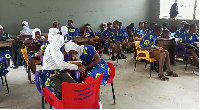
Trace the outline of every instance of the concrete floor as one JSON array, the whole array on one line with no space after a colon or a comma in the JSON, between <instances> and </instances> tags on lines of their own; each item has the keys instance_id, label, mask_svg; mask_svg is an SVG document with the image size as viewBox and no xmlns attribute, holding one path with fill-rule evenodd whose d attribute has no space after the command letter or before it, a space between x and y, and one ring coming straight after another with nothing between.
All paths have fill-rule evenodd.
<instances>
[{"instance_id":1,"label":"concrete floor","mask_svg":"<svg viewBox=\"0 0 200 110\"><path fill-rule=\"evenodd\" d=\"M119 63L111 61L107 55L103 55L103 57L106 61L114 63L116 67L116 75L114 80L114 84L116 99L116 105L112 105L113 103L111 88L110 84L105 86L101 86L101 98L104 109L147 109L199 109L199 69L196 67L189 66L187 71L184 71L184 64L180 62L177 62L176 66L172 66L172 68L176 73L180 75L180 77L168 77L171 79L168 81L162 81L157 78L157 73L152 73L151 79L149 76L149 68L144 67L145 63L139 61L135 72L134 71L134 61L131 54L127 54L128 59L125 63L125 60L119 60ZM27 73L20 67L17 69L9 69L10 72L7 74L7 78L11 92L10 94L5 94L6 86L2 87L2 91L0 95L0 109L10 108L33 109L41 109L41 97L34 84L30 84L27 79ZM41 69L41 65L37 65L37 70ZM196 75L192 73L192 70L195 70ZM49 108L48 104L46 104L46 108Z\"/></svg>"}]
</instances>

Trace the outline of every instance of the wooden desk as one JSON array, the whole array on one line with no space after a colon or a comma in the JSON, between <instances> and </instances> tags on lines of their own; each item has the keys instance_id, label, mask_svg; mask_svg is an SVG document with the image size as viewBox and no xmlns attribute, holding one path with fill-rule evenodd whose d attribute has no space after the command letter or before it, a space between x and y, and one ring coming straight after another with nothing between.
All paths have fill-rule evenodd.
<instances>
[{"instance_id":1,"label":"wooden desk","mask_svg":"<svg viewBox=\"0 0 200 110\"><path fill-rule=\"evenodd\" d=\"M23 41L27 38L29 38L33 36L31 35L20 35L16 37Z\"/></svg>"},{"instance_id":2,"label":"wooden desk","mask_svg":"<svg viewBox=\"0 0 200 110\"><path fill-rule=\"evenodd\" d=\"M195 46L199 47L199 42L194 42Z\"/></svg>"},{"instance_id":3,"label":"wooden desk","mask_svg":"<svg viewBox=\"0 0 200 110\"><path fill-rule=\"evenodd\" d=\"M5 41L0 41L0 47L12 46L13 41L15 40L13 39L9 39Z\"/></svg>"},{"instance_id":4,"label":"wooden desk","mask_svg":"<svg viewBox=\"0 0 200 110\"><path fill-rule=\"evenodd\" d=\"M157 40L157 46L160 47L161 47L169 52L170 62L170 64L175 65L175 47L176 49L175 44L175 39L164 39L162 40Z\"/></svg>"},{"instance_id":5,"label":"wooden desk","mask_svg":"<svg viewBox=\"0 0 200 110\"><path fill-rule=\"evenodd\" d=\"M74 38L72 38L73 41L79 45L86 45L89 40L88 38L78 37Z\"/></svg>"}]
</instances>

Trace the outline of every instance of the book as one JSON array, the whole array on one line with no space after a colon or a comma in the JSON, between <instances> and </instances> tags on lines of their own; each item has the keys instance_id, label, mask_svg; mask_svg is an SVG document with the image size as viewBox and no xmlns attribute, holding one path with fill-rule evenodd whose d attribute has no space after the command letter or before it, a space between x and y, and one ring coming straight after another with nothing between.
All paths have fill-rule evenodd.
<instances>
[{"instance_id":1,"label":"book","mask_svg":"<svg viewBox=\"0 0 200 110\"><path fill-rule=\"evenodd\" d=\"M82 61L68 61L68 63L78 65L76 66L81 66L82 65Z\"/></svg>"}]
</instances>

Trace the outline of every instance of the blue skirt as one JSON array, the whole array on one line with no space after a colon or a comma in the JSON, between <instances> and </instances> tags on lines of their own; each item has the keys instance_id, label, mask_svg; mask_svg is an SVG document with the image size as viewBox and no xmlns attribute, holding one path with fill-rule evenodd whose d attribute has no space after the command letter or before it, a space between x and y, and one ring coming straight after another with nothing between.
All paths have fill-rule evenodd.
<instances>
[{"instance_id":1,"label":"blue skirt","mask_svg":"<svg viewBox=\"0 0 200 110\"><path fill-rule=\"evenodd\" d=\"M13 59L12 52L12 51L11 47L7 46L8 47L0 47L0 56L3 57L7 58L8 59Z\"/></svg>"}]
</instances>

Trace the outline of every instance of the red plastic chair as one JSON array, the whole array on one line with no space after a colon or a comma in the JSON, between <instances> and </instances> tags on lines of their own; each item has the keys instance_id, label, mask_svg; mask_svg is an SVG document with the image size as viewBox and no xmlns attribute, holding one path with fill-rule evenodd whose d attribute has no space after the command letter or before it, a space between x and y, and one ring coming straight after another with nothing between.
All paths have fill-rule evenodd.
<instances>
[{"instance_id":1,"label":"red plastic chair","mask_svg":"<svg viewBox=\"0 0 200 110\"><path fill-rule=\"evenodd\" d=\"M97 79L91 80L87 83L68 83L66 82L62 83L62 100L60 100L50 91L46 88L43 88L43 93L46 100L49 104L53 106L57 109L99 109L99 105L98 94L100 88L100 84L103 77L103 74L101 74Z\"/></svg>"},{"instance_id":2,"label":"red plastic chair","mask_svg":"<svg viewBox=\"0 0 200 110\"><path fill-rule=\"evenodd\" d=\"M107 84L111 83L112 91L113 95L114 105L116 104L115 101L115 97L113 84L113 80L115 76L115 68L114 64L113 64L109 62L107 62L108 65L110 69L110 76L106 84Z\"/></svg>"}]
</instances>

